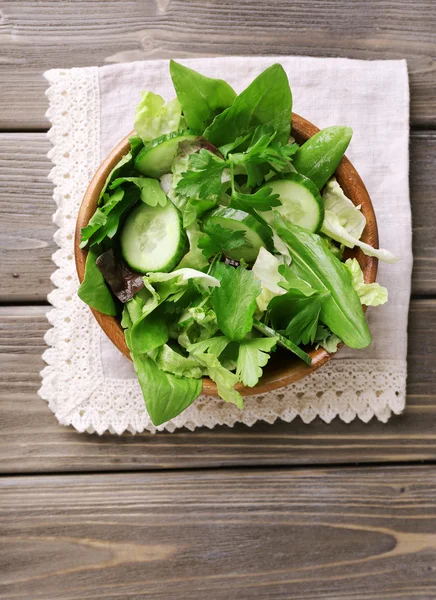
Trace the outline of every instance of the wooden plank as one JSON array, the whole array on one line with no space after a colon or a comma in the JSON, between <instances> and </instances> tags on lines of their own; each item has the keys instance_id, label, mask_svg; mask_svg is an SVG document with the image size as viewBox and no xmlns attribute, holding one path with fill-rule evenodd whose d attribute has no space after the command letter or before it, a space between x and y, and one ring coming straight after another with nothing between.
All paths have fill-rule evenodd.
<instances>
[{"instance_id":1,"label":"wooden plank","mask_svg":"<svg viewBox=\"0 0 436 600\"><path fill-rule=\"evenodd\" d=\"M334 56L367 59L408 59L412 93L411 110L412 122L416 125L427 126L436 124L436 99L434 93L436 74L433 64L436 48L436 15L432 0L413 2L406 0L370 0L323 2L310 1L269 3L262 0L243 0L236 3L229 0L159 0L144 2L128 0L67 1L3 0L0 26L0 51L2 66L0 77L2 95L0 117L0 128L9 130L47 129L47 122L44 116L47 106L44 90L46 86L41 74L48 68L96 65L136 60L189 56L234 55L295 55Z\"/></svg>"},{"instance_id":2,"label":"wooden plank","mask_svg":"<svg viewBox=\"0 0 436 600\"><path fill-rule=\"evenodd\" d=\"M47 178L52 165L46 155L52 145L44 134L0 134L0 248L1 252L0 271L0 301L7 302L15 301L28 302L43 301L52 287L50 276L55 268L51 257L56 248L53 237L56 228L52 221L52 215L55 209L53 198L53 185Z\"/></svg>"},{"instance_id":3,"label":"wooden plank","mask_svg":"<svg viewBox=\"0 0 436 600\"><path fill-rule=\"evenodd\" d=\"M80 435L72 429L59 426L44 401L35 394L40 384L39 372L43 366L41 354L45 347L42 337L47 328L44 307L0 307L0 411L2 422L2 435L0 439L0 471L9 473L157 469L255 465L312 464L436 460L436 372L434 368L436 357L436 301L413 301L410 316L410 343L407 411L403 416L393 417L387 425L374 421L367 424L357 421L348 425L336 419L330 426L317 419L309 427L298 419L290 424L278 422L273 426L263 423L252 427L238 426L233 428L219 427L211 431L202 428L194 432L181 430L171 434L151 434L115 436Z\"/></svg>"},{"instance_id":4,"label":"wooden plank","mask_svg":"<svg viewBox=\"0 0 436 600\"><path fill-rule=\"evenodd\" d=\"M366 469L223 471L207 471L160 474L128 474L6 478L0 481L0 561L1 567L0 598L59 600L150 598L157 600L210 598L214 600L303 599L395 600L418 599L427 600L436 597L436 472L432 467L380 468Z\"/></svg>"},{"instance_id":5,"label":"wooden plank","mask_svg":"<svg viewBox=\"0 0 436 600\"><path fill-rule=\"evenodd\" d=\"M31 302L44 300L52 287L50 276L54 269L51 257L56 248L53 239L54 226L51 220L55 205L52 199L53 185L47 178L51 165L46 155L51 146L44 134L21 133L17 134L0 134L0 247L2 254L0 265L0 302ZM436 185L434 175L434 166L436 162L436 132L414 131L411 137L411 196L413 216L413 237L415 261L413 280L413 293L418 294L436 294L436 235L436 214L433 208L433 200L436 196Z\"/></svg>"}]
</instances>

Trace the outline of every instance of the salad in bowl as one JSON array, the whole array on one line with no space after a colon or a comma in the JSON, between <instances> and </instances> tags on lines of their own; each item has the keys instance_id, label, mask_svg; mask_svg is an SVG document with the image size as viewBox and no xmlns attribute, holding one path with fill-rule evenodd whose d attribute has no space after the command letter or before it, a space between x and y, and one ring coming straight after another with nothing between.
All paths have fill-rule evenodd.
<instances>
[{"instance_id":1,"label":"salad in bowl","mask_svg":"<svg viewBox=\"0 0 436 600\"><path fill-rule=\"evenodd\" d=\"M363 309L387 302L387 290L374 281L378 259L393 263L397 258L387 250L378 249L376 223L368 195L352 165L343 157L353 134L347 126L335 126L319 131L292 112L292 94L285 71L278 63L265 70L239 95L223 80L208 78L172 60L170 72L177 97L168 102L150 90L143 93L135 114L134 131L122 148L122 155L97 179L98 194L90 216L87 195L78 218L77 262L80 280L79 297L92 308L99 322L115 323L116 343L132 359L152 423L159 426L184 411L201 393L204 380L214 382L219 397L243 409L243 393L255 393L267 362L299 363L297 379L323 363L343 344L358 349L367 347L372 340ZM361 206L346 195L348 184L356 177L366 200ZM308 136L297 135L305 122L311 131ZM340 170L346 168L347 177L340 178Z\"/></svg>"}]
</instances>

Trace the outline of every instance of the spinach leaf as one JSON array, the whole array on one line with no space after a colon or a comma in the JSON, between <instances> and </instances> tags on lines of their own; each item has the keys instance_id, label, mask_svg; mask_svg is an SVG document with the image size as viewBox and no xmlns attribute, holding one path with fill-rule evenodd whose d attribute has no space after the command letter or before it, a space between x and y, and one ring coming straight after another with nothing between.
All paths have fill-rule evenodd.
<instances>
[{"instance_id":1,"label":"spinach leaf","mask_svg":"<svg viewBox=\"0 0 436 600\"><path fill-rule=\"evenodd\" d=\"M253 327L253 317L256 306L256 299L261 290L259 281L255 280L253 273L241 267L234 268L223 263L217 263L213 272L215 277L220 280L221 285L213 290L211 297L212 305L216 314L218 326L221 330L230 340L237 341L242 340Z\"/></svg>"},{"instance_id":2,"label":"spinach leaf","mask_svg":"<svg viewBox=\"0 0 436 600\"><path fill-rule=\"evenodd\" d=\"M187 124L190 129L203 131L212 121L214 117L230 106L234 101L236 94L229 84L220 79L215 79L204 76L199 73L172 60L170 62L170 72L174 87Z\"/></svg>"},{"instance_id":3,"label":"spinach leaf","mask_svg":"<svg viewBox=\"0 0 436 600\"><path fill-rule=\"evenodd\" d=\"M274 228L283 241L287 245L292 258L292 270L298 278L305 281L316 290L320 292L330 292L323 301L320 316L321 321L325 324L351 348L365 348L371 343L371 337L362 307L358 296L353 287L350 273L347 267L328 250L320 236L310 232L288 221L284 221L279 214L275 212Z\"/></svg>"},{"instance_id":4,"label":"spinach leaf","mask_svg":"<svg viewBox=\"0 0 436 600\"><path fill-rule=\"evenodd\" d=\"M96 264L96 260L100 253L98 249L94 247L89 250L86 261L84 279L77 292L80 299L91 307L106 315L114 316L117 314L116 305L113 297L105 282L103 277Z\"/></svg>"},{"instance_id":5,"label":"spinach leaf","mask_svg":"<svg viewBox=\"0 0 436 600\"><path fill-rule=\"evenodd\" d=\"M153 360L145 355L133 352L132 356L135 369L144 398L147 411L154 425L158 426L177 416L193 403L200 394L202 387L202 383L201 379L186 378L180 378L173 374L160 370Z\"/></svg>"},{"instance_id":6,"label":"spinach leaf","mask_svg":"<svg viewBox=\"0 0 436 600\"><path fill-rule=\"evenodd\" d=\"M222 146L233 141L238 137L246 135L250 130L254 130L258 125L271 125L277 131L276 140L285 145L289 139L292 110L292 96L287 77L282 65L276 64L268 68L255 79L241 94L237 96L232 105L215 118L211 125L204 131L204 137L216 146Z\"/></svg>"}]
</instances>

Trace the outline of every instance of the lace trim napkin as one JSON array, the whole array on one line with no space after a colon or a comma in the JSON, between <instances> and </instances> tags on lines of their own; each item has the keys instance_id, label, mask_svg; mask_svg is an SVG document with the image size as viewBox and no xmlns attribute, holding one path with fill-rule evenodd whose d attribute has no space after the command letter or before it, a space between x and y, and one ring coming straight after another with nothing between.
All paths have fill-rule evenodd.
<instances>
[{"instance_id":1,"label":"lace trim napkin","mask_svg":"<svg viewBox=\"0 0 436 600\"><path fill-rule=\"evenodd\" d=\"M229 57L206 60L190 59L182 62L208 75L226 78L239 92L261 71L274 62L280 62L288 73L296 103L295 110L319 126L345 124L353 126L354 136L348 155L362 175L376 208L382 244L403 259L395 265L380 265L379 281L389 288L390 299L388 305L367 311L374 340L372 346L364 351L343 350L330 362L310 377L285 388L261 395L246 398L244 412L216 398L201 397L183 413L158 429L174 430L182 425L192 430L199 426L232 425L240 421L251 427L258 419L273 423L278 417L290 423L298 414L306 424L318 416L328 423L337 416L348 423L357 417L366 422L374 416L385 423L392 413L400 413L405 407L407 321L412 260L410 207L408 193L408 81L405 61L381 61L367 62L342 59L315 59L303 57L255 58ZM48 295L53 308L47 316L52 326L45 338L49 347L42 356L48 365L43 369L40 396L45 399L61 424L72 425L80 432L129 432L156 431L146 412L140 388L130 362L122 356L101 331L87 307L77 297L78 282L74 265L73 242L76 216L85 190L100 161L117 141L131 129L134 108L142 88L157 91L169 100L172 96L167 60L104 67L48 71L45 76L50 85L47 94L50 104L47 115L53 125L48 136L54 145L48 154L54 165L50 177L54 184L55 222L58 227L54 237L59 248L52 257L57 269L51 278L56 288Z\"/></svg>"}]
</instances>

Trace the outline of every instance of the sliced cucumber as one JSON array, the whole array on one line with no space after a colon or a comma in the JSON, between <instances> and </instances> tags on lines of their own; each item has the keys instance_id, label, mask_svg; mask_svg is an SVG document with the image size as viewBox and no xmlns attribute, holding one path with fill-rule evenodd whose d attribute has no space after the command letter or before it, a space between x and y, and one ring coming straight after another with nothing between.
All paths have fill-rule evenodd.
<instances>
[{"instance_id":1,"label":"sliced cucumber","mask_svg":"<svg viewBox=\"0 0 436 600\"><path fill-rule=\"evenodd\" d=\"M224 228L230 230L240 230L244 231L246 243L230 251L226 251L226 255L230 258L236 260L244 259L248 263L253 263L256 259L261 246L271 250L273 245L270 229L258 221L254 217L243 211L225 207L220 207L211 213L204 222L204 229L207 234L208 224L219 224Z\"/></svg>"},{"instance_id":2,"label":"sliced cucumber","mask_svg":"<svg viewBox=\"0 0 436 600\"><path fill-rule=\"evenodd\" d=\"M172 163L176 155L179 143L185 140L193 140L198 136L187 130L167 134L155 139L144 147L137 156L134 164L136 169L142 174L148 177L159 178L163 175L170 172Z\"/></svg>"},{"instance_id":3,"label":"sliced cucumber","mask_svg":"<svg viewBox=\"0 0 436 600\"><path fill-rule=\"evenodd\" d=\"M169 200L165 207L160 206L152 207L143 203L134 208L127 218L120 235L120 244L122 256L131 268L141 273L154 272L169 272L177 265L186 251L187 245L187 239L182 224L181 214Z\"/></svg>"},{"instance_id":4,"label":"sliced cucumber","mask_svg":"<svg viewBox=\"0 0 436 600\"><path fill-rule=\"evenodd\" d=\"M307 177L297 173L288 173L284 179L269 181L265 187L272 187L272 193L279 194L282 205L274 209L278 211L284 218L299 226L314 232L318 231L322 225L324 217L324 204L317 188ZM273 211L261 212L261 215L269 224L272 224L274 217Z\"/></svg>"}]
</instances>

